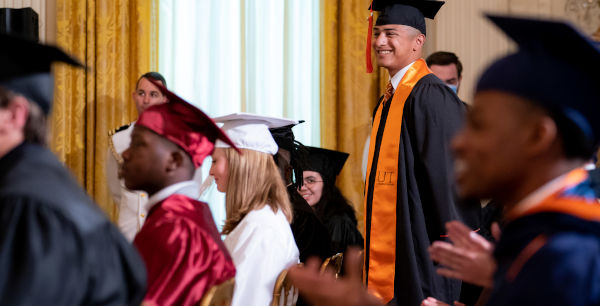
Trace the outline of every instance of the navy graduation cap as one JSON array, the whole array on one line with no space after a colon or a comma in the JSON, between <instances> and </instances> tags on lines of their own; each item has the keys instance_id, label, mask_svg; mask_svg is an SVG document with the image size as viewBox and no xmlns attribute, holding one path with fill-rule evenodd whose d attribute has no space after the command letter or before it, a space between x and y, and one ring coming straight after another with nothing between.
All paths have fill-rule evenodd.
<instances>
[{"instance_id":1,"label":"navy graduation cap","mask_svg":"<svg viewBox=\"0 0 600 306\"><path fill-rule=\"evenodd\" d=\"M82 64L56 47L45 45L26 39L6 34L0 34L0 66L0 86L26 97L39 105L46 114L50 112L53 96L54 81L51 72L51 66L52 62L63 62L76 67L83 67Z\"/></svg>"},{"instance_id":2,"label":"navy graduation cap","mask_svg":"<svg viewBox=\"0 0 600 306\"><path fill-rule=\"evenodd\" d=\"M341 171L349 155L348 153L338 151L315 147L307 147L309 152L309 168L305 170L310 170L318 172L321 174L324 180L330 180L334 184L337 176Z\"/></svg>"},{"instance_id":3,"label":"navy graduation cap","mask_svg":"<svg viewBox=\"0 0 600 306\"><path fill-rule=\"evenodd\" d=\"M591 150L600 143L600 72L600 49L598 45L571 25L565 22L491 15L486 16L490 20L518 44L519 50L494 62L482 75L476 87L476 92L488 90L497 90L514 94L539 104L553 114L560 114L577 127L584 135L587 148Z\"/></svg>"}]
</instances>

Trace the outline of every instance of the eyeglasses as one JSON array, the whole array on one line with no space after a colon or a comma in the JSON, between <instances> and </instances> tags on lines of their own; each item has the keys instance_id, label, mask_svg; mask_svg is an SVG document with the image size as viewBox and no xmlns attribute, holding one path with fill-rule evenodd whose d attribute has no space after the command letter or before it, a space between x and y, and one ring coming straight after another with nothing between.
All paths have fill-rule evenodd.
<instances>
[{"instance_id":1,"label":"eyeglasses","mask_svg":"<svg viewBox=\"0 0 600 306\"><path fill-rule=\"evenodd\" d=\"M315 185L313 184L320 182L324 182L321 180L319 181L312 177L308 177L303 179L303 184L309 186Z\"/></svg>"}]
</instances>

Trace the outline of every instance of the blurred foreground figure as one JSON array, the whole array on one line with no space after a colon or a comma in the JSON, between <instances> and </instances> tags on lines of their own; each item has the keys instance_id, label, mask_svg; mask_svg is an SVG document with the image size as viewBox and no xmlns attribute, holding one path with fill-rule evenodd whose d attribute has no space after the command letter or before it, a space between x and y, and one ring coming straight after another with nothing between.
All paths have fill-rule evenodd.
<instances>
[{"instance_id":1,"label":"blurred foreground figure","mask_svg":"<svg viewBox=\"0 0 600 306\"><path fill-rule=\"evenodd\" d=\"M58 49L4 35L0 35L0 92L0 268L0 305L139 305L144 294L146 277L143 263L135 250L109 221L65 168L46 147L46 120L52 104L54 81L50 72L51 62L62 62L75 66L82 65Z\"/></svg>"},{"instance_id":2,"label":"blurred foreground figure","mask_svg":"<svg viewBox=\"0 0 600 306\"><path fill-rule=\"evenodd\" d=\"M600 141L600 121L596 118L600 112L600 79L594 67L600 67L600 51L596 45L567 23L493 16L488 16L496 25L518 44L519 51L495 62L484 72L477 85L473 107L463 131L454 139L453 148L456 155L456 174L460 195L493 199L504 208L506 224L494 253L497 264L489 305L597 305L600 301L600 210L587 172L582 168L592 157Z\"/></svg>"}]
</instances>

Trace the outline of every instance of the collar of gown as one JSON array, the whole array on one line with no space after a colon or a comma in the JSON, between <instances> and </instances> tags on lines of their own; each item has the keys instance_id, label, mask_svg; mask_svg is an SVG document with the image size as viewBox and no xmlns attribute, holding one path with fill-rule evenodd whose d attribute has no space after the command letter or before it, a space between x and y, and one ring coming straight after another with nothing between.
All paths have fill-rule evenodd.
<instances>
[{"instance_id":1,"label":"collar of gown","mask_svg":"<svg viewBox=\"0 0 600 306\"><path fill-rule=\"evenodd\" d=\"M149 196L147 203L143 206L145 206L146 211L150 211L151 208L158 203L159 203L168 197L174 194L179 194L184 195L193 199L198 199L200 195L199 187L196 181L188 180L190 181L185 181L176 183L166 187L162 189L150 197Z\"/></svg>"},{"instance_id":2,"label":"collar of gown","mask_svg":"<svg viewBox=\"0 0 600 306\"><path fill-rule=\"evenodd\" d=\"M409 68L414 64L414 60L413 62L403 68L390 78L390 82L391 82L395 92L396 89L401 80L406 73Z\"/></svg>"}]
</instances>

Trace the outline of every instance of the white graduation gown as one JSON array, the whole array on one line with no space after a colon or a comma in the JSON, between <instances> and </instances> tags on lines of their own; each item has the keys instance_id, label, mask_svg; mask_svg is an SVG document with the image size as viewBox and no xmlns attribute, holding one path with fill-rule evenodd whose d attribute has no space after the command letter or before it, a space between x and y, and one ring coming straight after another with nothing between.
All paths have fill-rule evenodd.
<instances>
[{"instance_id":1,"label":"white graduation gown","mask_svg":"<svg viewBox=\"0 0 600 306\"><path fill-rule=\"evenodd\" d=\"M276 213L267 205L263 208L249 212L226 238L224 242L230 253L236 267L235 288L232 306L250 305L261 306L267 306L272 300L274 286L277 276L285 269L299 262L299 253L290 226L281 210Z\"/></svg>"}]
</instances>

